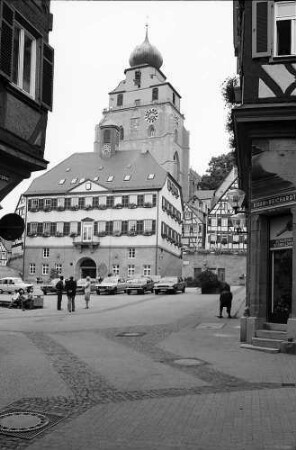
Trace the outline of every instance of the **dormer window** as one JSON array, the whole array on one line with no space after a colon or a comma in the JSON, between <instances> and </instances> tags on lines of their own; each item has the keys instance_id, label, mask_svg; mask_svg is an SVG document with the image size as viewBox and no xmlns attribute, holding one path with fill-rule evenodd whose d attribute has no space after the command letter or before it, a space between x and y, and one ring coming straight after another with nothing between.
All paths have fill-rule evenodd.
<instances>
[{"instance_id":1,"label":"dormer window","mask_svg":"<svg viewBox=\"0 0 296 450\"><path fill-rule=\"evenodd\" d=\"M124 177L124 181L130 181L131 177L131 175L125 175Z\"/></svg>"},{"instance_id":2,"label":"dormer window","mask_svg":"<svg viewBox=\"0 0 296 450\"><path fill-rule=\"evenodd\" d=\"M154 100L158 100L158 88L153 88L152 91L152 101Z\"/></svg>"},{"instance_id":3,"label":"dormer window","mask_svg":"<svg viewBox=\"0 0 296 450\"><path fill-rule=\"evenodd\" d=\"M61 185L65 183L66 179L62 179L59 181L59 185Z\"/></svg>"},{"instance_id":4,"label":"dormer window","mask_svg":"<svg viewBox=\"0 0 296 450\"><path fill-rule=\"evenodd\" d=\"M175 106L175 99L176 101L175 94L173 91L172 98L173 103Z\"/></svg>"},{"instance_id":5,"label":"dormer window","mask_svg":"<svg viewBox=\"0 0 296 450\"><path fill-rule=\"evenodd\" d=\"M135 73L134 84L138 87L142 86L141 85L141 71L135 71Z\"/></svg>"},{"instance_id":6,"label":"dormer window","mask_svg":"<svg viewBox=\"0 0 296 450\"><path fill-rule=\"evenodd\" d=\"M108 175L107 182L112 182L114 178L114 176L110 175L109 177Z\"/></svg>"},{"instance_id":7,"label":"dormer window","mask_svg":"<svg viewBox=\"0 0 296 450\"><path fill-rule=\"evenodd\" d=\"M155 174L154 173L150 173L147 178L149 180L153 180L155 176Z\"/></svg>"},{"instance_id":8,"label":"dormer window","mask_svg":"<svg viewBox=\"0 0 296 450\"><path fill-rule=\"evenodd\" d=\"M122 106L123 104L123 94L118 94L117 97L117 106Z\"/></svg>"},{"instance_id":9,"label":"dormer window","mask_svg":"<svg viewBox=\"0 0 296 450\"><path fill-rule=\"evenodd\" d=\"M74 178L71 180L71 184L73 184L77 183L78 179L79 178Z\"/></svg>"},{"instance_id":10,"label":"dormer window","mask_svg":"<svg viewBox=\"0 0 296 450\"><path fill-rule=\"evenodd\" d=\"M103 141L104 145L106 143L110 143L111 141L111 131L109 130L105 130L104 133L103 137Z\"/></svg>"}]
</instances>

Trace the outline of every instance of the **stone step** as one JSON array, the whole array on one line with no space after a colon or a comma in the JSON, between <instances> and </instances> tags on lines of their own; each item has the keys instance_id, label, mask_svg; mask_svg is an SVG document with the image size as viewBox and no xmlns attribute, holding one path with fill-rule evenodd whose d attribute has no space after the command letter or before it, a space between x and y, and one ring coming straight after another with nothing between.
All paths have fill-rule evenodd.
<instances>
[{"instance_id":1,"label":"stone step","mask_svg":"<svg viewBox=\"0 0 296 450\"><path fill-rule=\"evenodd\" d=\"M267 322L263 324L263 328L265 329L277 331L287 331L287 324L275 323L273 323Z\"/></svg>"},{"instance_id":2,"label":"stone step","mask_svg":"<svg viewBox=\"0 0 296 450\"><path fill-rule=\"evenodd\" d=\"M274 339L279 340L277 339L287 340L287 333L284 331L260 329L261 330L256 330L256 337L261 338L265 338Z\"/></svg>"},{"instance_id":3,"label":"stone step","mask_svg":"<svg viewBox=\"0 0 296 450\"><path fill-rule=\"evenodd\" d=\"M261 338L253 337L252 340L252 345L261 347L270 348L275 348L280 349L280 346L283 341L284 340L280 339L276 340L277 339Z\"/></svg>"},{"instance_id":4,"label":"stone step","mask_svg":"<svg viewBox=\"0 0 296 450\"><path fill-rule=\"evenodd\" d=\"M241 344L240 347L242 348L254 350L260 351L268 353L273 353L271 354L278 353L281 351L277 348L271 348L255 346L250 344Z\"/></svg>"}]
</instances>

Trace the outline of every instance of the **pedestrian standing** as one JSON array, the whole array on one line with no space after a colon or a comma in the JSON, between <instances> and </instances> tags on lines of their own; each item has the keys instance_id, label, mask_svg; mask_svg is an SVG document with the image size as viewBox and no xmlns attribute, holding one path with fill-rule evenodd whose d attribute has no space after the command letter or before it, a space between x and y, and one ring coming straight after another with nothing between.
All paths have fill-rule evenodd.
<instances>
[{"instance_id":1,"label":"pedestrian standing","mask_svg":"<svg viewBox=\"0 0 296 450\"><path fill-rule=\"evenodd\" d=\"M71 312L75 312L75 300L77 284L76 283L76 279L75 281L72 275L69 280L66 280L66 292L68 300L68 311Z\"/></svg>"},{"instance_id":2,"label":"pedestrian standing","mask_svg":"<svg viewBox=\"0 0 296 450\"><path fill-rule=\"evenodd\" d=\"M86 303L85 309L89 309L89 304L91 292L91 279L88 275L86 278L86 284L84 290L85 303Z\"/></svg>"},{"instance_id":3,"label":"pedestrian standing","mask_svg":"<svg viewBox=\"0 0 296 450\"><path fill-rule=\"evenodd\" d=\"M61 309L62 302L62 298L64 286L64 282L63 281L64 277L62 276L60 276L60 278L56 285L57 297L57 309L59 312L62 308Z\"/></svg>"},{"instance_id":4,"label":"pedestrian standing","mask_svg":"<svg viewBox=\"0 0 296 450\"><path fill-rule=\"evenodd\" d=\"M231 318L231 310L233 294L232 293L230 290L230 286L226 283L225 284L220 295L220 313L218 317L221 318L224 316L222 314L223 310L224 306L225 307L228 315L228 318Z\"/></svg>"}]
</instances>

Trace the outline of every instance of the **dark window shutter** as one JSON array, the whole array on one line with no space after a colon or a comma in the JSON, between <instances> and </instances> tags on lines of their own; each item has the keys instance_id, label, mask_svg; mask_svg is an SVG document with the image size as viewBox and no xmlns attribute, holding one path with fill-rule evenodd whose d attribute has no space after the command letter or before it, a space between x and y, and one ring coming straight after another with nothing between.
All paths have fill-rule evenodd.
<instances>
[{"instance_id":1,"label":"dark window shutter","mask_svg":"<svg viewBox=\"0 0 296 450\"><path fill-rule=\"evenodd\" d=\"M271 25L270 21L271 15L270 13L271 3L270 1L256 0L252 2L253 11L252 12L252 57L262 57L271 55L271 35L270 31Z\"/></svg>"},{"instance_id":2,"label":"dark window shutter","mask_svg":"<svg viewBox=\"0 0 296 450\"><path fill-rule=\"evenodd\" d=\"M46 107L47 109L52 110L53 90L53 85L54 63L54 49L44 42L43 41L42 50L43 48L42 55L42 62L41 66L42 70L41 77L41 101L42 105Z\"/></svg>"},{"instance_id":3,"label":"dark window shutter","mask_svg":"<svg viewBox=\"0 0 296 450\"><path fill-rule=\"evenodd\" d=\"M14 14L14 10L8 6L5 2L0 2L0 73L10 80L12 76L12 69L13 47L13 34Z\"/></svg>"}]
</instances>

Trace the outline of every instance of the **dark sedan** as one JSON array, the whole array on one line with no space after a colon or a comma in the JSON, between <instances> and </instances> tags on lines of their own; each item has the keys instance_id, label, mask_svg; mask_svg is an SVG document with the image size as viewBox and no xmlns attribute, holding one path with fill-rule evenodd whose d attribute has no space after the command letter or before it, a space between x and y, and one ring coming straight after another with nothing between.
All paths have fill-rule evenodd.
<instances>
[{"instance_id":1,"label":"dark sedan","mask_svg":"<svg viewBox=\"0 0 296 450\"><path fill-rule=\"evenodd\" d=\"M182 277L162 277L154 286L154 293L157 294L161 292L176 293L179 291L185 293L186 283Z\"/></svg>"},{"instance_id":2,"label":"dark sedan","mask_svg":"<svg viewBox=\"0 0 296 450\"><path fill-rule=\"evenodd\" d=\"M147 277L138 277L140 278L136 278L128 280L126 290L127 294L131 294L129 293L134 292L141 294L143 294L148 291L153 292L154 285L154 281L151 278Z\"/></svg>"}]
</instances>

